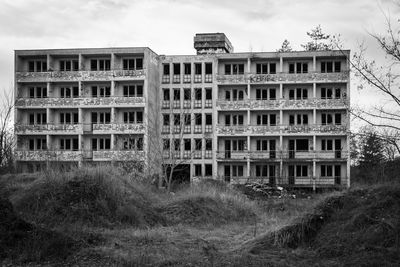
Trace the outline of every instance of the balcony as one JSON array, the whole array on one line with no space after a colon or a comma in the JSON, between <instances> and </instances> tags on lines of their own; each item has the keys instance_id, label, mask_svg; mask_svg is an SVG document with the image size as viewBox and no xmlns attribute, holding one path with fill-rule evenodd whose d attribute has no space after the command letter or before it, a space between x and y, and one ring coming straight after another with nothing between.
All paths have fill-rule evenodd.
<instances>
[{"instance_id":1,"label":"balcony","mask_svg":"<svg viewBox=\"0 0 400 267\"><path fill-rule=\"evenodd\" d=\"M18 134L28 134L26 135L35 134L79 134L83 133L82 124L40 124L30 125L16 124L15 127L15 132Z\"/></svg>"},{"instance_id":2,"label":"balcony","mask_svg":"<svg viewBox=\"0 0 400 267\"><path fill-rule=\"evenodd\" d=\"M126 150L100 150L98 151L92 151L92 157L93 161L144 161L145 159L145 155L144 151Z\"/></svg>"},{"instance_id":3,"label":"balcony","mask_svg":"<svg viewBox=\"0 0 400 267\"><path fill-rule=\"evenodd\" d=\"M313 108L322 109L330 109L345 108L349 105L349 101L346 99L326 99L308 98L310 99L292 100L279 99L273 100L249 99L235 101L221 100L217 100L217 110L247 110L260 109L264 110L267 109L303 109L307 108L311 109Z\"/></svg>"},{"instance_id":4,"label":"balcony","mask_svg":"<svg viewBox=\"0 0 400 267\"><path fill-rule=\"evenodd\" d=\"M217 125L216 129L216 133L222 135L234 135L241 134L248 135L255 134L253 135L266 134L280 134L281 132L282 127L277 125L275 126L252 125L237 125L231 126L221 125Z\"/></svg>"},{"instance_id":5,"label":"balcony","mask_svg":"<svg viewBox=\"0 0 400 267\"><path fill-rule=\"evenodd\" d=\"M332 73L322 73L318 72L300 73L292 73L262 74L258 74L250 73L239 75L223 75L221 74L216 76L216 79L219 84L241 84L249 82L250 83L264 84L265 83L275 83L288 82L292 83L317 82L348 82L349 78L349 71L342 71L344 72Z\"/></svg>"},{"instance_id":6,"label":"balcony","mask_svg":"<svg viewBox=\"0 0 400 267\"><path fill-rule=\"evenodd\" d=\"M30 107L43 107L56 108L60 107L65 108L79 108L84 106L87 107L105 107L132 106L136 106L145 107L145 97L120 97L97 97L99 98L91 97L69 98L17 98L15 106L21 108Z\"/></svg>"},{"instance_id":7,"label":"balcony","mask_svg":"<svg viewBox=\"0 0 400 267\"><path fill-rule=\"evenodd\" d=\"M238 150L232 151L227 150L223 151L217 151L217 152L216 156L218 160L230 160L234 161L247 160L249 154L247 150Z\"/></svg>"},{"instance_id":8,"label":"balcony","mask_svg":"<svg viewBox=\"0 0 400 267\"><path fill-rule=\"evenodd\" d=\"M56 150L38 150L34 151L24 150L16 150L15 153L15 159L21 161L78 161L82 160L82 155L81 151Z\"/></svg>"},{"instance_id":9,"label":"balcony","mask_svg":"<svg viewBox=\"0 0 400 267\"><path fill-rule=\"evenodd\" d=\"M277 151L273 150L275 151L249 151L249 158L252 160L264 160L268 159L275 160L278 158L278 160L281 156L281 151Z\"/></svg>"},{"instance_id":10,"label":"balcony","mask_svg":"<svg viewBox=\"0 0 400 267\"><path fill-rule=\"evenodd\" d=\"M92 133L95 134L111 133L128 134L144 134L145 132L145 127L143 123L134 124L128 123L115 123L113 124L91 124L92 126Z\"/></svg>"},{"instance_id":11,"label":"balcony","mask_svg":"<svg viewBox=\"0 0 400 267\"><path fill-rule=\"evenodd\" d=\"M38 72L16 72L16 82L61 82L84 81L103 81L133 79L141 80L145 79L147 73L146 69L138 70L125 70L117 69L119 70L99 71L60 71Z\"/></svg>"}]
</instances>

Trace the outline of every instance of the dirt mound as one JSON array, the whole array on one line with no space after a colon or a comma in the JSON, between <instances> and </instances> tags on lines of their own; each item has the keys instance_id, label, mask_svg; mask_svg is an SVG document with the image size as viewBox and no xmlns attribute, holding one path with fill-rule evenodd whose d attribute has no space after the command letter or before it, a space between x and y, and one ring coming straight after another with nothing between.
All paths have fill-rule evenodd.
<instances>
[{"instance_id":1,"label":"dirt mound","mask_svg":"<svg viewBox=\"0 0 400 267\"><path fill-rule=\"evenodd\" d=\"M73 252L78 246L78 242L59 233L42 229L24 221L17 216L14 211L12 205L8 200L0 199L0 259L11 258L14 260L25 261L40 261L55 258L64 258Z\"/></svg>"},{"instance_id":2,"label":"dirt mound","mask_svg":"<svg viewBox=\"0 0 400 267\"><path fill-rule=\"evenodd\" d=\"M24 190L16 201L16 208L34 221L48 225L55 225L61 223L73 223L78 222L86 224L104 226L115 224L124 223L139 227L145 227L164 223L165 219L157 213L153 206L153 201L151 198L151 193L124 177L105 169L86 169L74 171L70 173L60 174L56 177L52 176L37 179L33 184Z\"/></svg>"},{"instance_id":3,"label":"dirt mound","mask_svg":"<svg viewBox=\"0 0 400 267\"><path fill-rule=\"evenodd\" d=\"M334 212L343 207L346 200L345 196L336 196L327 199L321 203L310 213L306 214L289 225L285 226L277 231L269 233L258 238L250 241L244 245L244 249L256 254L272 247L284 247L295 248L304 243L310 242L317 234L321 228L331 217Z\"/></svg>"},{"instance_id":4,"label":"dirt mound","mask_svg":"<svg viewBox=\"0 0 400 267\"><path fill-rule=\"evenodd\" d=\"M160 210L171 224L175 224L179 223L197 225L214 224L223 224L235 221L242 221L253 219L256 217L255 213L237 204L233 201L227 202L221 201L210 196L197 196L189 197L191 196L183 198L177 199L168 204L161 207Z\"/></svg>"},{"instance_id":5,"label":"dirt mound","mask_svg":"<svg viewBox=\"0 0 400 267\"><path fill-rule=\"evenodd\" d=\"M250 241L243 245L242 250L255 254L263 253L274 247L281 247L311 249L316 250L318 258L325 258L340 264L346 263L350 266L370 265L379 266L392 266L400 264L400 186L382 186L366 189L350 191L342 195L328 198L317 206L312 213L307 214L291 224L275 232L270 233Z\"/></svg>"}]
</instances>

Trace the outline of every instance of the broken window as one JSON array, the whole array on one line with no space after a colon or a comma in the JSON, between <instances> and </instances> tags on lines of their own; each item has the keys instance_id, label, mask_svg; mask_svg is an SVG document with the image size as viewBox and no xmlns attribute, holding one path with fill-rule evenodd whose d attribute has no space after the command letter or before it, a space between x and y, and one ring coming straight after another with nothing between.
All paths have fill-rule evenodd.
<instances>
[{"instance_id":1,"label":"broken window","mask_svg":"<svg viewBox=\"0 0 400 267\"><path fill-rule=\"evenodd\" d=\"M212 176L212 164L205 164L205 176Z\"/></svg>"},{"instance_id":2,"label":"broken window","mask_svg":"<svg viewBox=\"0 0 400 267\"><path fill-rule=\"evenodd\" d=\"M194 165L195 169L194 172L194 176L200 176L201 178L202 174L202 171L201 164L196 164Z\"/></svg>"},{"instance_id":3,"label":"broken window","mask_svg":"<svg viewBox=\"0 0 400 267\"><path fill-rule=\"evenodd\" d=\"M205 74L207 75L208 74L212 74L212 63L205 63Z\"/></svg>"},{"instance_id":4,"label":"broken window","mask_svg":"<svg viewBox=\"0 0 400 267\"><path fill-rule=\"evenodd\" d=\"M173 74L176 75L180 75L181 71L180 73L180 63L173 63Z\"/></svg>"},{"instance_id":5,"label":"broken window","mask_svg":"<svg viewBox=\"0 0 400 267\"><path fill-rule=\"evenodd\" d=\"M170 99L170 90L168 89L163 89L163 100L165 101L169 101Z\"/></svg>"},{"instance_id":6,"label":"broken window","mask_svg":"<svg viewBox=\"0 0 400 267\"><path fill-rule=\"evenodd\" d=\"M202 73L202 64L200 63L195 63L195 75L201 75Z\"/></svg>"}]
</instances>

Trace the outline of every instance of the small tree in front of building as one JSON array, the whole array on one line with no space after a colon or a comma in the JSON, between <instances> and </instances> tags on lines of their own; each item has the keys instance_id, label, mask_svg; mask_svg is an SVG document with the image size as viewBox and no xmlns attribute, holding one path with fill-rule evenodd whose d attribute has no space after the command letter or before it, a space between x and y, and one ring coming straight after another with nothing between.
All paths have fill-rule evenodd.
<instances>
[{"instance_id":1,"label":"small tree in front of building","mask_svg":"<svg viewBox=\"0 0 400 267\"><path fill-rule=\"evenodd\" d=\"M292 50L292 48L290 42L286 39L285 39L282 44L281 46L282 47L278 49L277 52L291 52Z\"/></svg>"}]
</instances>

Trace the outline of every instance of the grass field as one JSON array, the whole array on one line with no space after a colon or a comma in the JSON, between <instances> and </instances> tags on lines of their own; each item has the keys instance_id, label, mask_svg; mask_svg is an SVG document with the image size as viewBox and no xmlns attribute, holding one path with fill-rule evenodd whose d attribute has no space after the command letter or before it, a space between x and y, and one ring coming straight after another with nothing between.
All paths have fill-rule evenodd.
<instances>
[{"instance_id":1,"label":"grass field","mask_svg":"<svg viewBox=\"0 0 400 267\"><path fill-rule=\"evenodd\" d=\"M11 229L6 237L22 241L17 248L0 239L0 262L4 265L25 265L52 266L56 265L99 266L339 266L352 266L395 266L400 263L399 254L400 190L399 186L380 185L347 191L312 195L308 198L296 199L288 198L253 201L234 189L223 184L206 182L169 194L134 180L122 172L101 168L90 168L67 173L52 173L8 175L0 177L0 196L9 200L13 205L16 217L27 222L34 231L24 231L18 228L18 223L0 220L0 228ZM49 234L63 253L55 254L44 245Z\"/></svg>"}]
</instances>

